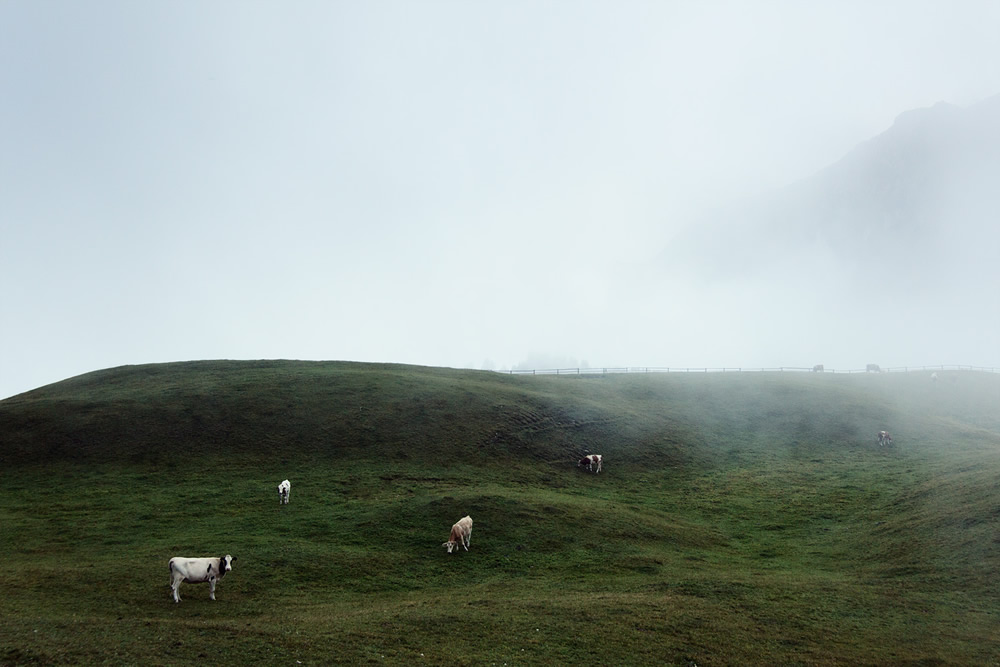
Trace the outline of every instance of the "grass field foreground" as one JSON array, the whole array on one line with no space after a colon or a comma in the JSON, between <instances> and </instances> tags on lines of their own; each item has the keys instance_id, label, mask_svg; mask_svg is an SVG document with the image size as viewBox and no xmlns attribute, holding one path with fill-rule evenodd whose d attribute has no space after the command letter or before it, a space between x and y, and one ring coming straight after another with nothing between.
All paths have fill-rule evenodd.
<instances>
[{"instance_id":1,"label":"grass field foreground","mask_svg":"<svg viewBox=\"0 0 1000 667\"><path fill-rule=\"evenodd\" d=\"M0 575L0 661L4 664L248 664L422 664L997 664L1000 646L1000 376L969 372L851 375L775 373L529 377L391 365L291 362L198 362L120 368L88 374L0 402L0 533L6 557ZM210 603L206 585L181 585L182 604L171 602L166 562L172 555L225 555L239 558ZM441 547L453 522L467 513L475 519L470 552L448 555ZM587 450L606 456L600 476L577 470L575 460ZM287 476L292 482L291 504L279 507L275 485ZM878 447L874 434L883 427L893 432L894 446Z\"/></svg>"}]
</instances>

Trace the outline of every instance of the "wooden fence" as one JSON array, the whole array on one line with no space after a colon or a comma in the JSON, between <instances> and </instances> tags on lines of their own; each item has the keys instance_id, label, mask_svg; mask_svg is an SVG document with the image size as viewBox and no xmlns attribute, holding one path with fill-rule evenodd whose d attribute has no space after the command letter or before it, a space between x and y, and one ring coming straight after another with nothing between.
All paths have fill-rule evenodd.
<instances>
[{"instance_id":1,"label":"wooden fence","mask_svg":"<svg viewBox=\"0 0 1000 667\"><path fill-rule=\"evenodd\" d=\"M615 367L593 368L565 368L530 370L515 369L496 371L502 373L516 375L572 375L658 373L716 373L739 372L806 372L851 374L852 373L888 373L911 372L956 371L974 371L994 373L1000 372L999 368L962 365L938 365L936 366L906 366L881 368L877 371L865 369L815 369L811 367L716 367Z\"/></svg>"}]
</instances>

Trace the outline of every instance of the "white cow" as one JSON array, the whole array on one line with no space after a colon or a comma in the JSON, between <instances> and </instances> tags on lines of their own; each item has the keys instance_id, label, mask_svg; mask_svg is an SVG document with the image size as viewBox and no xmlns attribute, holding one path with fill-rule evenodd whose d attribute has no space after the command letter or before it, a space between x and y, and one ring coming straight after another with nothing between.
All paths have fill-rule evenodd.
<instances>
[{"instance_id":1,"label":"white cow","mask_svg":"<svg viewBox=\"0 0 1000 667\"><path fill-rule=\"evenodd\" d=\"M289 500L290 492L290 481L286 479L278 485L279 500L279 504L288 504Z\"/></svg>"},{"instance_id":2,"label":"white cow","mask_svg":"<svg viewBox=\"0 0 1000 667\"><path fill-rule=\"evenodd\" d=\"M603 459L602 455L598 454L591 454L583 457L578 463L578 467L585 467L590 471L597 473L601 472Z\"/></svg>"},{"instance_id":3,"label":"white cow","mask_svg":"<svg viewBox=\"0 0 1000 667\"><path fill-rule=\"evenodd\" d=\"M441 545L447 548L448 553L457 552L462 545L467 552L471 541L471 534L473 523L472 517L467 515L454 524L451 531L449 540Z\"/></svg>"},{"instance_id":4,"label":"white cow","mask_svg":"<svg viewBox=\"0 0 1000 667\"><path fill-rule=\"evenodd\" d=\"M208 582L210 589L210 600L215 600L215 590L216 582L232 569L232 563L237 559L229 554L223 557L209 557L197 558L175 557L169 559L170 583L175 603L180 601L179 589L180 583L197 583Z\"/></svg>"},{"instance_id":5,"label":"white cow","mask_svg":"<svg viewBox=\"0 0 1000 667\"><path fill-rule=\"evenodd\" d=\"M891 435L886 431L879 431L877 439L879 444L882 446L887 445L892 445L892 440Z\"/></svg>"}]
</instances>

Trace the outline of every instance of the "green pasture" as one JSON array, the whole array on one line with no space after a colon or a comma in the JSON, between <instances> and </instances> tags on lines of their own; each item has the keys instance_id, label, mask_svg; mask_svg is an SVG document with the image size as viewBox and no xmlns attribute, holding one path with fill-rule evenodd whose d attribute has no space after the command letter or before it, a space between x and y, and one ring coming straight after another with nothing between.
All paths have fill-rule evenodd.
<instances>
[{"instance_id":1,"label":"green pasture","mask_svg":"<svg viewBox=\"0 0 1000 667\"><path fill-rule=\"evenodd\" d=\"M392 365L290 362L198 362L113 369L81 376L0 402L0 664L185 665L192 664L744 665L999 664L1000 644L1000 376L969 371L859 375L755 373L527 377ZM183 584L180 605L170 598L167 561L171 556L221 556L228 552L238 558L209 601L207 585ZM475 520L470 551L448 555L442 547L452 523L467 513ZM588 450L606 457L600 476L576 469L576 459ZM276 484L292 480L291 504L279 507ZM879 448L874 434L890 429L895 445Z\"/></svg>"}]
</instances>

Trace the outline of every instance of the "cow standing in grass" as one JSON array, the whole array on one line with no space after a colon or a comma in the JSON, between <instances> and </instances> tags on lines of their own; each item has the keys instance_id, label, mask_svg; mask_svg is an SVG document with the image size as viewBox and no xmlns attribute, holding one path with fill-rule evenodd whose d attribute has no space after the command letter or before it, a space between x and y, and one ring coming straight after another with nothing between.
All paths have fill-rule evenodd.
<instances>
[{"instance_id":1,"label":"cow standing in grass","mask_svg":"<svg viewBox=\"0 0 1000 667\"><path fill-rule=\"evenodd\" d=\"M279 499L279 504L288 504L290 495L290 481L286 479L278 485Z\"/></svg>"},{"instance_id":2,"label":"cow standing in grass","mask_svg":"<svg viewBox=\"0 0 1000 667\"><path fill-rule=\"evenodd\" d=\"M591 454L583 457L578 463L578 467L586 467L588 471L594 472L595 474L600 472L602 468L603 457L599 454Z\"/></svg>"},{"instance_id":3,"label":"cow standing in grass","mask_svg":"<svg viewBox=\"0 0 1000 667\"><path fill-rule=\"evenodd\" d=\"M892 443L892 438L889 432L883 430L878 432L877 440L880 446L891 445Z\"/></svg>"},{"instance_id":4,"label":"cow standing in grass","mask_svg":"<svg viewBox=\"0 0 1000 667\"><path fill-rule=\"evenodd\" d=\"M454 524L451 531L449 540L441 545L447 548L447 553L457 552L462 545L468 552L471 541L471 533L473 522L470 516L467 515Z\"/></svg>"},{"instance_id":5,"label":"cow standing in grass","mask_svg":"<svg viewBox=\"0 0 1000 667\"><path fill-rule=\"evenodd\" d=\"M229 554L223 557L194 558L178 557L171 558L168 563L170 574L170 583L175 603L180 602L179 589L180 583L209 583L210 599L214 601L216 582L232 569L232 563L237 559Z\"/></svg>"}]
</instances>

